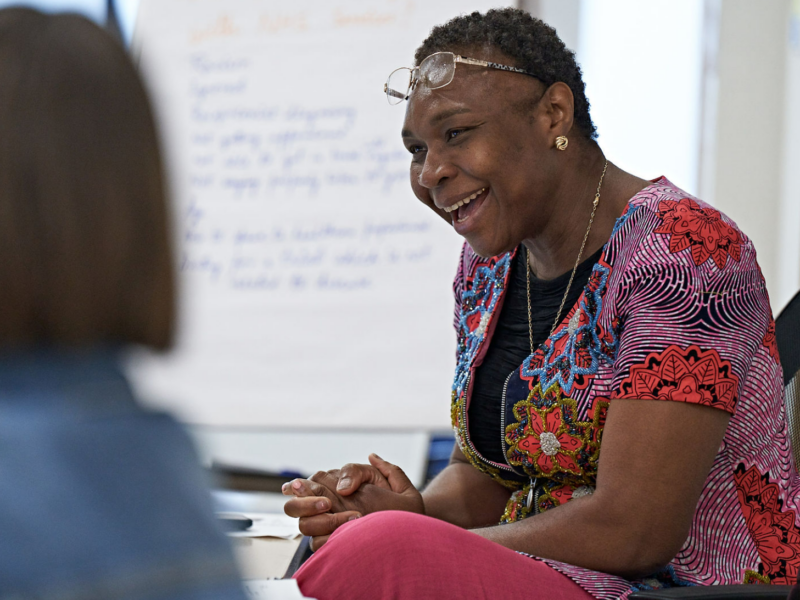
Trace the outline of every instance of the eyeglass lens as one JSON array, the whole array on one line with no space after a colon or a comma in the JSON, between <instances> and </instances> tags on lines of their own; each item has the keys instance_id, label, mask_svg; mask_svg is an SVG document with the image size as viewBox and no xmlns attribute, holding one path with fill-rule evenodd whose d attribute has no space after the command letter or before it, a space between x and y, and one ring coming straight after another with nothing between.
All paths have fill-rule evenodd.
<instances>
[{"instance_id":1,"label":"eyeglass lens","mask_svg":"<svg viewBox=\"0 0 800 600\"><path fill-rule=\"evenodd\" d=\"M406 68L399 68L392 72L388 78L385 86L385 90L389 103L393 105L397 104L406 99L410 90L412 79L412 69Z\"/></svg>"},{"instance_id":2,"label":"eyeglass lens","mask_svg":"<svg viewBox=\"0 0 800 600\"><path fill-rule=\"evenodd\" d=\"M427 57L419 66L419 76L421 83L430 89L437 89L445 86L453 81L455 69L455 55L450 52L438 52ZM398 68L390 74L384 87L389 103L395 105L400 103L408 97L413 83L414 69L404 68Z\"/></svg>"},{"instance_id":3,"label":"eyeglass lens","mask_svg":"<svg viewBox=\"0 0 800 600\"><path fill-rule=\"evenodd\" d=\"M449 52L438 52L427 57L420 65L420 77L423 83L430 89L437 89L445 86L453 81L455 69L455 57L453 53Z\"/></svg>"}]
</instances>

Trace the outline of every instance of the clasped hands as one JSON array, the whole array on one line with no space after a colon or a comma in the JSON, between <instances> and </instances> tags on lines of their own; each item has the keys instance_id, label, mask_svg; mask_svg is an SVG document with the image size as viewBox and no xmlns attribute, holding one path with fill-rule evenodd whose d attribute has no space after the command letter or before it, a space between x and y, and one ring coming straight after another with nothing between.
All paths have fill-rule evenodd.
<instances>
[{"instance_id":1,"label":"clasped hands","mask_svg":"<svg viewBox=\"0 0 800 600\"><path fill-rule=\"evenodd\" d=\"M369 457L369 464L348 464L341 468L325 472L320 471L308 479L296 479L283 485L282 494L293 497L286 502L284 509L287 515L298 518L301 533L312 537L311 544L312 551L319 549L336 529L347 522L373 512L384 510L400 510L424 514L424 503L421 495L401 469L372 453Z\"/></svg>"}]
</instances>

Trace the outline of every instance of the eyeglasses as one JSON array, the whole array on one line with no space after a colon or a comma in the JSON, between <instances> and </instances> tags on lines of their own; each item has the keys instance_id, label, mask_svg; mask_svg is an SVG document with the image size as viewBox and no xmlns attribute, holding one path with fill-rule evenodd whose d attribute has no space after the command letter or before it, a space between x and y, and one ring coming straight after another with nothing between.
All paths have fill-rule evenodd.
<instances>
[{"instance_id":1,"label":"eyeglasses","mask_svg":"<svg viewBox=\"0 0 800 600\"><path fill-rule=\"evenodd\" d=\"M390 74L384 86L384 91L390 104L395 105L407 99L416 86L421 83L430 89L438 89L446 86L453 81L457 62L461 63L523 74L538 78L538 76L523 69L477 59L464 57L450 52L437 52L425 58L417 67L411 68L405 67L397 69Z\"/></svg>"}]
</instances>

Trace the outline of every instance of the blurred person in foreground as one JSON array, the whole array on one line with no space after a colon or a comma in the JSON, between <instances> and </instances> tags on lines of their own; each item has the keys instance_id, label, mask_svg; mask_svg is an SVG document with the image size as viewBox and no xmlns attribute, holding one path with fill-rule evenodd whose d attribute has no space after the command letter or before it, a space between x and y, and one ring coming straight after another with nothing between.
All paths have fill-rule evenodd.
<instances>
[{"instance_id":1,"label":"blurred person in foreground","mask_svg":"<svg viewBox=\"0 0 800 600\"><path fill-rule=\"evenodd\" d=\"M415 54L415 68L393 72L385 88L390 102L407 101L402 137L411 157L411 185L417 197L466 239L455 282L457 363L452 395L452 420L458 443L448 467L420 494L398 468L373 455L369 465L353 465L286 484L286 513L296 517L318 551L296 575L303 593L319 598L446 598L617 599L635 590L674 586L737 583L794 583L800 566L799 481L792 457L782 399L782 378L768 296L752 242L726 217L662 177L647 182L609 163L598 144L579 67L553 29L522 11L506 9L462 16L434 29ZM651 94L679 93L656 76L642 77L641 103ZM387 370L387 383L415 374ZM658 140L642 131L642 151ZM412 281L400 285L399 293L415 294Z\"/></svg>"},{"instance_id":2,"label":"blurred person in foreground","mask_svg":"<svg viewBox=\"0 0 800 600\"><path fill-rule=\"evenodd\" d=\"M175 315L173 267L162 167L153 117L142 83L121 46L93 23L74 15L46 16L31 9L0 9L0 596L6 598L219 600L244 598L229 545L217 529L203 475L188 437L171 417L139 407L117 362L121 351L134 344L164 351L171 345Z\"/></svg>"}]
</instances>

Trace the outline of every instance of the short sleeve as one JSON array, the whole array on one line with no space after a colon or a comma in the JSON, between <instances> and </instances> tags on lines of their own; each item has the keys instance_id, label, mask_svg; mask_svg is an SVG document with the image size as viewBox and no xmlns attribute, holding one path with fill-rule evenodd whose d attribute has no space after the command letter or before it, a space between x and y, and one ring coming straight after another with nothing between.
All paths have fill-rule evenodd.
<instances>
[{"instance_id":1,"label":"short sleeve","mask_svg":"<svg viewBox=\"0 0 800 600\"><path fill-rule=\"evenodd\" d=\"M735 261L728 261L726 268L721 270L714 266L699 268L679 262L641 266L624 273L617 313L621 326L613 372L613 398L669 400L711 406L734 414L743 383L748 375L756 352L762 351L763 340L772 318L763 276L757 266L744 270Z\"/></svg>"}]
</instances>

